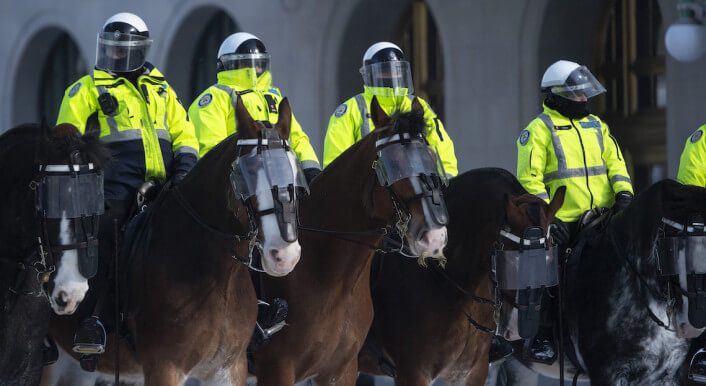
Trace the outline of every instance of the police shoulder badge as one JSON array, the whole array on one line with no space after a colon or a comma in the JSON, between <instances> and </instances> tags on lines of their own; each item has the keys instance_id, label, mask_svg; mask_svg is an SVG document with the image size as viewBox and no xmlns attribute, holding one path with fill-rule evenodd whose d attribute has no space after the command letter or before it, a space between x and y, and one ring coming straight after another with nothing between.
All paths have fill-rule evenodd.
<instances>
[{"instance_id":1,"label":"police shoulder badge","mask_svg":"<svg viewBox=\"0 0 706 386\"><path fill-rule=\"evenodd\" d=\"M77 82L70 90L68 94L69 97L72 97L77 94L80 89L82 85L82 83L81 82Z\"/></svg>"},{"instance_id":2,"label":"police shoulder badge","mask_svg":"<svg viewBox=\"0 0 706 386\"><path fill-rule=\"evenodd\" d=\"M211 100L212 102L213 97L211 93L207 93L200 98L198 103L199 107L205 107L210 104Z\"/></svg>"},{"instance_id":3,"label":"police shoulder badge","mask_svg":"<svg viewBox=\"0 0 706 386\"><path fill-rule=\"evenodd\" d=\"M348 105L344 103L337 107L335 111L334 116L338 118L339 117L343 116L347 110Z\"/></svg>"},{"instance_id":4,"label":"police shoulder badge","mask_svg":"<svg viewBox=\"0 0 706 386\"><path fill-rule=\"evenodd\" d=\"M530 133L529 130L523 130L520 135L519 140L520 145L526 145L528 142L530 137Z\"/></svg>"},{"instance_id":5,"label":"police shoulder badge","mask_svg":"<svg viewBox=\"0 0 706 386\"><path fill-rule=\"evenodd\" d=\"M700 129L693 133L690 139L691 144L692 143L696 143L703 135L703 131L704 130Z\"/></svg>"}]
</instances>

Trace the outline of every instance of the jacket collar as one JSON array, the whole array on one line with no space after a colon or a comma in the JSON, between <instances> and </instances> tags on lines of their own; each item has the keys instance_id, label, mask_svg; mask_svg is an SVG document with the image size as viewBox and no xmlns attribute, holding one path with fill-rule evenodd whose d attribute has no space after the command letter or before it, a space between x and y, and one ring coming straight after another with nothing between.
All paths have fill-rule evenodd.
<instances>
[{"instance_id":1,"label":"jacket collar","mask_svg":"<svg viewBox=\"0 0 706 386\"><path fill-rule=\"evenodd\" d=\"M93 78L96 85L113 85L117 83L121 80L126 81L124 77L119 77L115 74L95 68L94 67ZM165 79L162 73L150 63L146 62L142 68L143 72L140 76L144 76L151 80L154 83L166 83Z\"/></svg>"},{"instance_id":2,"label":"jacket collar","mask_svg":"<svg viewBox=\"0 0 706 386\"><path fill-rule=\"evenodd\" d=\"M372 100L372 96L376 96L379 104L388 113L394 110L403 106L407 103L408 97L406 96L396 97L392 97L378 96L374 95L368 86L364 86L364 90L363 94L366 100Z\"/></svg>"}]
</instances>

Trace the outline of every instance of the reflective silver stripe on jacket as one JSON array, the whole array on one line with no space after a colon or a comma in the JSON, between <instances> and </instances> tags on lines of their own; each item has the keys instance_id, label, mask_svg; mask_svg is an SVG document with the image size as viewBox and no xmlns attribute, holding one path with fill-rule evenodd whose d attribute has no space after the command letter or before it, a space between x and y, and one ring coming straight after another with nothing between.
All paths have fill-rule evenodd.
<instances>
[{"instance_id":1,"label":"reflective silver stripe on jacket","mask_svg":"<svg viewBox=\"0 0 706 386\"><path fill-rule=\"evenodd\" d=\"M162 139L167 141L171 143L171 136L169 132L167 130L163 129L156 129L156 132L158 139Z\"/></svg>"},{"instance_id":2,"label":"reflective silver stripe on jacket","mask_svg":"<svg viewBox=\"0 0 706 386\"><path fill-rule=\"evenodd\" d=\"M619 175L615 175L610 179L611 185L612 185L616 183L617 182L626 182L631 184L632 186L631 179L625 176Z\"/></svg>"},{"instance_id":3,"label":"reflective silver stripe on jacket","mask_svg":"<svg viewBox=\"0 0 706 386\"><path fill-rule=\"evenodd\" d=\"M305 160L300 162L301 164L302 169L317 168L315 169L321 170L321 168L318 162L314 160Z\"/></svg>"},{"instance_id":4,"label":"reflective silver stripe on jacket","mask_svg":"<svg viewBox=\"0 0 706 386\"><path fill-rule=\"evenodd\" d=\"M362 121L360 131L361 139L368 135L370 131L368 113L367 105L363 94L359 94L355 96L356 103L357 102L361 117Z\"/></svg>"},{"instance_id":5,"label":"reflective silver stripe on jacket","mask_svg":"<svg viewBox=\"0 0 706 386\"><path fill-rule=\"evenodd\" d=\"M195 148L188 146L183 146L174 150L174 155L182 153L191 154L195 156L198 160L198 152Z\"/></svg>"},{"instance_id":6,"label":"reflective silver stripe on jacket","mask_svg":"<svg viewBox=\"0 0 706 386\"><path fill-rule=\"evenodd\" d=\"M551 132L552 136L552 142L557 161L557 171L545 174L543 180L545 184L555 180L575 177L579 177L603 175L607 175L608 171L605 159L603 157L604 149L603 136L600 128L595 129L597 138L601 152L602 165L589 167L569 168L567 166L565 153L556 129L550 116L543 112L539 117ZM586 118L592 122L597 120L594 116L590 115Z\"/></svg>"},{"instance_id":7,"label":"reflective silver stripe on jacket","mask_svg":"<svg viewBox=\"0 0 706 386\"><path fill-rule=\"evenodd\" d=\"M100 140L105 143L121 142L122 141L137 140L142 138L142 133L141 129L129 129L125 130L119 131L117 133L113 134L111 129L111 134L106 136L100 137Z\"/></svg>"},{"instance_id":8,"label":"reflective silver stripe on jacket","mask_svg":"<svg viewBox=\"0 0 706 386\"><path fill-rule=\"evenodd\" d=\"M547 192L541 192L539 193L534 195L542 199L548 200L549 198L549 196Z\"/></svg>"},{"instance_id":9,"label":"reflective silver stripe on jacket","mask_svg":"<svg viewBox=\"0 0 706 386\"><path fill-rule=\"evenodd\" d=\"M235 124L234 128L235 126L236 132L237 130L237 118L235 113L237 104L237 95L234 89L228 86L217 83L212 86L216 88L217 88L229 94L231 100L231 104L234 111Z\"/></svg>"},{"instance_id":10,"label":"reflective silver stripe on jacket","mask_svg":"<svg viewBox=\"0 0 706 386\"><path fill-rule=\"evenodd\" d=\"M110 136L116 135L118 134L118 130L117 123L114 116L112 116L106 115L106 121L109 127L110 132ZM111 94L107 91L107 87L101 86L96 85L96 88L98 92L99 96L103 94ZM102 140L106 137L101 137Z\"/></svg>"}]
</instances>

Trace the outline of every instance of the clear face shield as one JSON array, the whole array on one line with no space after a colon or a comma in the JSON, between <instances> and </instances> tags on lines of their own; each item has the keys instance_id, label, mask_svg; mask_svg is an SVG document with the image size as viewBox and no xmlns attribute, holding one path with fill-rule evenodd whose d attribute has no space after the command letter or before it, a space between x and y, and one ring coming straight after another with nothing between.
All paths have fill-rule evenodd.
<instances>
[{"instance_id":1,"label":"clear face shield","mask_svg":"<svg viewBox=\"0 0 706 386\"><path fill-rule=\"evenodd\" d=\"M385 62L381 62L365 65L360 68L360 72L362 76L364 85L375 95L382 97L402 97L413 94L414 90L410 64L406 61L389 61Z\"/></svg>"},{"instance_id":2,"label":"clear face shield","mask_svg":"<svg viewBox=\"0 0 706 386\"><path fill-rule=\"evenodd\" d=\"M437 152L421 141L409 141L407 142L398 142L387 145L388 142L381 143L379 146L384 146L379 150L378 157L374 164L374 167L379 181L382 186L389 186L402 179L424 175L437 176L445 186L447 181L444 169ZM390 138L377 142L400 140L399 135L395 135ZM406 133L402 136L408 136Z\"/></svg>"},{"instance_id":3,"label":"clear face shield","mask_svg":"<svg viewBox=\"0 0 706 386\"><path fill-rule=\"evenodd\" d=\"M247 199L261 192L270 191L276 187L287 189L290 185L308 194L308 186L299 162L296 156L290 151L283 149L270 149L260 150L254 149L249 154L238 157L232 164L231 182L237 196L243 200Z\"/></svg>"},{"instance_id":4,"label":"clear face shield","mask_svg":"<svg viewBox=\"0 0 706 386\"><path fill-rule=\"evenodd\" d=\"M247 54L227 54L222 56L219 59L227 77L235 84L245 89L258 89L260 84L267 88L271 82L270 63L270 55L266 53L249 53Z\"/></svg>"},{"instance_id":5,"label":"clear face shield","mask_svg":"<svg viewBox=\"0 0 706 386\"><path fill-rule=\"evenodd\" d=\"M144 65L148 51L152 43L151 39L139 35L123 34L116 32L102 32L98 34L96 54L96 66L98 69L105 70L112 72L130 72L138 69Z\"/></svg>"},{"instance_id":6,"label":"clear face shield","mask_svg":"<svg viewBox=\"0 0 706 386\"><path fill-rule=\"evenodd\" d=\"M587 68L588 67L582 66L572 72L568 77L564 85L551 87L551 91L552 93L567 99L578 102L584 102L595 96L605 92L606 90Z\"/></svg>"}]
</instances>

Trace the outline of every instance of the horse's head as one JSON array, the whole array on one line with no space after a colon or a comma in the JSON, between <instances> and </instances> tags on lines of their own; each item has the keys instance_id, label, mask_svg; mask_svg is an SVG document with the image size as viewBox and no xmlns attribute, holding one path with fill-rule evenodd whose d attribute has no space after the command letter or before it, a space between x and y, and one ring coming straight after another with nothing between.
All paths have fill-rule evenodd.
<instances>
[{"instance_id":1,"label":"horse's head","mask_svg":"<svg viewBox=\"0 0 706 386\"><path fill-rule=\"evenodd\" d=\"M377 175L377 181L373 180L372 193L367 198L366 207L371 208L375 217L387 219L396 217L396 227L402 237L403 249L405 244L409 245L409 250L402 252L418 258L419 263L424 265L427 256L444 261L443 250L447 241L447 231L448 215L441 188L446 178L441 162L435 150L430 147L426 140L426 123L423 116L423 108L415 97L411 112L394 114L391 118L384 112L374 96L371 105L371 116L376 128L371 136L375 139L377 158L373 164Z\"/></svg>"},{"instance_id":2,"label":"horse's head","mask_svg":"<svg viewBox=\"0 0 706 386\"><path fill-rule=\"evenodd\" d=\"M538 330L542 294L546 288L557 285L558 279L556 246L552 246L550 235L550 225L555 215L563 204L566 187L558 188L549 204L534 195L526 194L514 197L507 194L505 208L505 224L499 233L498 247L493 257L496 280L498 289L496 295L502 298L500 317L497 328L497 334L502 336L507 340L516 340L534 336Z\"/></svg>"},{"instance_id":3,"label":"horse's head","mask_svg":"<svg viewBox=\"0 0 706 386\"><path fill-rule=\"evenodd\" d=\"M72 314L83 299L88 288L88 279L96 273L98 262L97 236L99 215L103 213L103 169L111 157L109 152L99 141L99 126L96 113L88 119L84 136L74 125L64 123L51 128L43 121L40 128L40 139L35 158L40 173L31 185L35 192L35 204L39 226L40 251L35 268L46 272L39 276L46 284L51 306L57 314Z\"/></svg>"},{"instance_id":4,"label":"horse's head","mask_svg":"<svg viewBox=\"0 0 706 386\"><path fill-rule=\"evenodd\" d=\"M706 231L704 224L706 217L706 189L697 186L683 185L671 180L664 180L655 184L639 195L631 206L626 209L616 221L615 230L620 229L624 230L623 237L628 237L630 246L626 249L626 253L637 268L639 273L651 282L656 275L662 275L667 280L659 280L654 284L675 300L674 313L669 315L678 335L687 338L692 338L701 334L706 328L706 309L703 305L706 299L702 292L706 283Z\"/></svg>"},{"instance_id":5,"label":"horse's head","mask_svg":"<svg viewBox=\"0 0 706 386\"><path fill-rule=\"evenodd\" d=\"M297 235L297 196L309 190L298 161L288 142L291 126L292 113L287 97L282 100L279 107L279 121L273 126L266 122L254 121L238 97L235 111L238 130L236 145L237 157L232 165L231 184L237 199L231 202L232 207L245 206L246 211L235 211L247 213L246 223L250 223L250 232L256 226L262 258L262 267L270 276L284 276L291 272L299 260L301 249Z\"/></svg>"}]
</instances>

